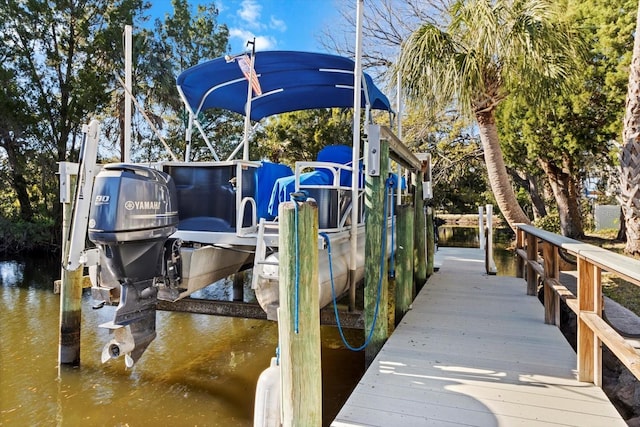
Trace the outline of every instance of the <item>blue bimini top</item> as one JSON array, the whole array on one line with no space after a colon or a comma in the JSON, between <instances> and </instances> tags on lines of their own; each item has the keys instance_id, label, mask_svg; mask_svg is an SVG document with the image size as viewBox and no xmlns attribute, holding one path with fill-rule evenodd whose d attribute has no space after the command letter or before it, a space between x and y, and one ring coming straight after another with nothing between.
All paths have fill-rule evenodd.
<instances>
[{"instance_id":1,"label":"blue bimini top","mask_svg":"<svg viewBox=\"0 0 640 427\"><path fill-rule=\"evenodd\" d=\"M318 53L283 51L264 51L255 53L254 66L262 94L252 97L250 118L255 121L276 114L300 110L337 107L342 108L353 107L354 61L340 56ZM178 76L177 85L186 104L196 115L205 110L212 108L222 108L244 115L248 90L248 81L236 60L229 62L223 56L189 68ZM373 109L392 111L388 98L377 88L368 74L364 73L361 108L368 105Z\"/></svg>"}]
</instances>

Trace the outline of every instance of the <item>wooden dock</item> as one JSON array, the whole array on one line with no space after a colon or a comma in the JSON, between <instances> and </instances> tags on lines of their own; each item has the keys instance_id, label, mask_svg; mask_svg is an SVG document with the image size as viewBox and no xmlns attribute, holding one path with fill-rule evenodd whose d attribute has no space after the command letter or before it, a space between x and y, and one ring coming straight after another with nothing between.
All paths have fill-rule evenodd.
<instances>
[{"instance_id":1,"label":"wooden dock","mask_svg":"<svg viewBox=\"0 0 640 427\"><path fill-rule=\"evenodd\" d=\"M436 254L436 264L441 267L428 281L413 303L412 307L383 347L331 425L336 426L544 426L557 425L614 427L626 424L601 389L589 383L578 382L576 378L576 355L557 327L544 323L544 308L536 297L526 295L526 282L520 278L484 275L484 254L478 249L454 248L440 248Z\"/></svg>"}]
</instances>

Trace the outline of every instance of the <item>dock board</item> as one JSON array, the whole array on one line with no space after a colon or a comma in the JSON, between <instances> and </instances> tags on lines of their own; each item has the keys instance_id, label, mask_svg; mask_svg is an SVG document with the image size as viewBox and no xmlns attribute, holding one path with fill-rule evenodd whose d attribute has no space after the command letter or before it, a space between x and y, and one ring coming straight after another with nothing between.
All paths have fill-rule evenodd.
<instances>
[{"instance_id":1,"label":"dock board","mask_svg":"<svg viewBox=\"0 0 640 427\"><path fill-rule=\"evenodd\" d=\"M429 280L415 300L412 307L375 359L331 425L336 427L355 426L537 426L563 425L572 426L627 426L600 388L576 380L576 355L557 327L544 324L544 309L536 297L526 296L526 283L520 278L484 275L483 252L478 249L456 248L440 248L435 258L441 268Z\"/></svg>"}]
</instances>

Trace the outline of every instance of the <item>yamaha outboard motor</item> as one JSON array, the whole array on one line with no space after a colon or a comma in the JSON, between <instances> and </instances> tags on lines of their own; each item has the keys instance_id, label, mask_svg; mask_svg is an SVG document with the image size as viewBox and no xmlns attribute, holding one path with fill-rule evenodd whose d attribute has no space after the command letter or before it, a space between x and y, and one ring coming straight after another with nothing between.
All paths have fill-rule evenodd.
<instances>
[{"instance_id":1,"label":"yamaha outboard motor","mask_svg":"<svg viewBox=\"0 0 640 427\"><path fill-rule=\"evenodd\" d=\"M96 244L101 252L101 259L105 262L110 274L122 285L120 299L113 321L100 326L114 329L114 338L105 347L102 354L102 362L123 355L129 368L137 361L149 344L155 337L155 319L158 285L166 276L165 245L170 235L175 232L178 219L176 189L171 177L163 172L143 166L119 163L106 165L95 179L88 231L89 239Z\"/></svg>"}]
</instances>

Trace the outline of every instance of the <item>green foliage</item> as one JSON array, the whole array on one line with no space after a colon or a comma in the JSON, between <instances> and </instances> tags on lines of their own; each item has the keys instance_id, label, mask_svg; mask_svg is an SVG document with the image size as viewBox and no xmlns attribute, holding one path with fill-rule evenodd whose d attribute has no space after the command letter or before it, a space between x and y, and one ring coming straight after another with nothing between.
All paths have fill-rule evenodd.
<instances>
[{"instance_id":1,"label":"green foliage","mask_svg":"<svg viewBox=\"0 0 640 427\"><path fill-rule=\"evenodd\" d=\"M29 222L0 216L0 254L13 256L22 253L37 251L55 251L59 249L58 238L60 234L60 230L51 218L39 219Z\"/></svg>"},{"instance_id":2,"label":"green foliage","mask_svg":"<svg viewBox=\"0 0 640 427\"><path fill-rule=\"evenodd\" d=\"M352 145L352 113L336 109L317 109L281 114L270 119L264 127L257 131L254 140L258 144L252 144L257 147L254 158L265 158L275 162L281 162L292 166L296 160L314 160L318 152L326 145L340 144L347 145Z\"/></svg>"},{"instance_id":3,"label":"green foliage","mask_svg":"<svg viewBox=\"0 0 640 427\"><path fill-rule=\"evenodd\" d=\"M525 94L516 93L502 103L498 111L500 138L505 160L515 168L539 174L539 165L543 162L554 166L552 178L557 178L556 170L570 175L572 181L579 184L586 178L599 178L601 187L608 182L614 156L611 141L617 139L620 134L628 74L628 66L632 49L637 2L633 0L604 1L600 0L568 0L562 3L564 14L556 18L573 28L572 33L582 47L582 65L573 72L566 86L547 93L548 100L543 106L530 104ZM582 215L583 220L588 220L591 215Z\"/></svg>"},{"instance_id":4,"label":"green foliage","mask_svg":"<svg viewBox=\"0 0 640 427\"><path fill-rule=\"evenodd\" d=\"M19 242L28 248L38 241L45 245L50 218L58 225L61 220L56 161L76 161L82 136L80 127L92 118L101 118L104 135L100 144L117 152L122 140L123 130L124 92L114 75L123 75L124 63L122 34L125 24L134 24L134 95L177 153L184 152L184 113L175 85L177 73L203 60L222 55L228 50L228 28L217 24L217 10L213 3L198 7L195 14L186 0L173 0L174 13L156 21L154 30L142 24L150 18L144 14L151 4L142 0L21 1L7 0L0 8L0 145L0 180L9 184L0 196L0 210L4 221L22 219L13 230L6 229L8 242ZM140 116L134 115L134 161L162 158L160 144ZM242 122L217 113L204 117L205 127L224 122L217 135L220 145L236 141ZM197 136L194 140L194 157L207 158L198 145L203 143ZM57 242L60 233L49 233ZM8 243L14 251L15 243Z\"/></svg>"},{"instance_id":5,"label":"green foliage","mask_svg":"<svg viewBox=\"0 0 640 427\"><path fill-rule=\"evenodd\" d=\"M545 216L534 221L534 226L545 230L554 233L559 234L561 233L560 220L557 210L555 210L550 212Z\"/></svg>"},{"instance_id":6,"label":"green foliage","mask_svg":"<svg viewBox=\"0 0 640 427\"><path fill-rule=\"evenodd\" d=\"M530 102L538 103L545 99L548 89L563 85L566 77L575 64L571 31L554 18L556 11L550 2L543 0L521 1L500 0L494 1L489 0L459 1L454 3L449 11L451 21L445 31L430 23L425 23L409 37L404 46L397 65L397 70L402 76L404 85L412 101L426 108L445 109L455 103L457 108L471 118L480 111L490 111L512 92L519 92L528 97Z\"/></svg>"},{"instance_id":7,"label":"green foliage","mask_svg":"<svg viewBox=\"0 0 640 427\"><path fill-rule=\"evenodd\" d=\"M432 154L433 204L436 208L453 213L477 213L477 206L495 202L488 188L488 179L480 141L473 133L474 129L469 123L454 112L432 111L423 111L412 109L403 121L403 139L410 142L410 148L416 152L427 152Z\"/></svg>"},{"instance_id":8,"label":"green foliage","mask_svg":"<svg viewBox=\"0 0 640 427\"><path fill-rule=\"evenodd\" d=\"M186 148L184 135L187 127L188 116L176 88L176 78L184 70L201 62L221 56L227 52L229 32L225 24L218 24L218 10L213 3L206 6L198 5L195 12L186 0L172 0L173 11L165 15L163 20L155 19L153 31L146 28L137 29L133 36L134 94L153 124L162 134L176 156L183 159ZM242 119L235 115L220 111L208 111L199 115L199 120L209 135L214 135L213 143L219 155L223 157L230 153L242 131ZM141 114L134 114L132 126L132 160L137 161L151 161L170 158L158 138ZM124 90L118 83L114 83L110 108L104 113L105 131L114 149L122 143ZM197 131L192 134L192 160L212 160L213 156ZM121 63L120 74L125 67Z\"/></svg>"}]
</instances>

